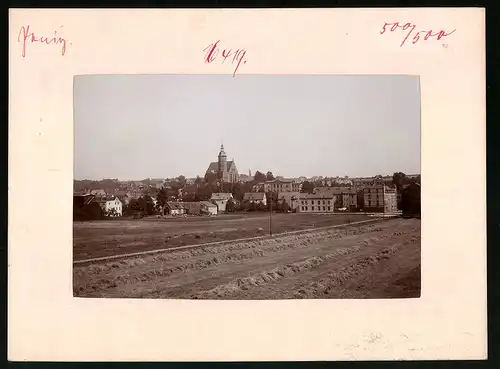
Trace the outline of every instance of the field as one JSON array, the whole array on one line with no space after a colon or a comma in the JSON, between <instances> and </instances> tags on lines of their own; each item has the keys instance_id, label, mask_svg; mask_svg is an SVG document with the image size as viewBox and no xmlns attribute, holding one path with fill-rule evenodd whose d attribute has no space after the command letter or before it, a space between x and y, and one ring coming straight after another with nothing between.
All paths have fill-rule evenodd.
<instances>
[{"instance_id":1,"label":"field","mask_svg":"<svg viewBox=\"0 0 500 369\"><path fill-rule=\"evenodd\" d=\"M82 297L173 298L206 299L273 299L316 298L407 298L420 296L420 220L399 218L379 219L356 215L279 214L273 217L273 233L306 230L298 233L277 235L251 240L230 241L215 245L209 245L102 261L75 263L74 268L74 295ZM243 217L233 217L210 219L186 219L171 221L116 221L75 224L75 260L110 255L117 255L121 252L134 252L192 244L262 235L258 228L268 231L269 218L261 215L250 215ZM324 229L313 229L336 224L346 225ZM357 224L345 224L368 219L373 221ZM193 238L191 234L198 234L201 238Z\"/></svg>"},{"instance_id":2,"label":"field","mask_svg":"<svg viewBox=\"0 0 500 369\"><path fill-rule=\"evenodd\" d=\"M269 234L269 213L245 213L232 215L223 215L216 217L200 217L169 219L120 220L82 222L74 222L74 260L78 260L151 250L169 248L187 245L239 239ZM333 214L325 215L321 214L277 213L272 215L272 233L279 233L366 220L371 218L363 214Z\"/></svg>"}]
</instances>

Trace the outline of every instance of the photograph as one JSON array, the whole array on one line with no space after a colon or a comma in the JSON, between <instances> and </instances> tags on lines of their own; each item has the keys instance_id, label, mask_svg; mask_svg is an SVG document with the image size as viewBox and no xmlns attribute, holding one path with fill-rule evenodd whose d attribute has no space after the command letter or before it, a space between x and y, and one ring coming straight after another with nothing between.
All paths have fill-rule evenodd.
<instances>
[{"instance_id":1,"label":"photograph","mask_svg":"<svg viewBox=\"0 0 500 369\"><path fill-rule=\"evenodd\" d=\"M73 296L80 298L124 298L212 300L359 299L388 299L421 298L421 91L419 75L336 75L118 74L114 75L78 75L73 78L74 126L73 220Z\"/></svg>"}]
</instances>

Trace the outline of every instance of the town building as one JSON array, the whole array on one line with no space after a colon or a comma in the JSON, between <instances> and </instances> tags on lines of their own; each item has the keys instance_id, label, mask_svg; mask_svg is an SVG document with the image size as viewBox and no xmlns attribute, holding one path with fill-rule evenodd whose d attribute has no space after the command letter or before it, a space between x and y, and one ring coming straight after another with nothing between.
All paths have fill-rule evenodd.
<instances>
[{"instance_id":1,"label":"town building","mask_svg":"<svg viewBox=\"0 0 500 369\"><path fill-rule=\"evenodd\" d=\"M133 197L132 196L129 192L121 190L114 192L114 196L118 197L122 203L124 205L128 205Z\"/></svg>"},{"instance_id":2,"label":"town building","mask_svg":"<svg viewBox=\"0 0 500 369\"><path fill-rule=\"evenodd\" d=\"M212 193L210 200L217 205L218 211L219 212L225 212L227 203L230 199L234 199L231 193Z\"/></svg>"},{"instance_id":3,"label":"town building","mask_svg":"<svg viewBox=\"0 0 500 369\"><path fill-rule=\"evenodd\" d=\"M374 184L376 185L368 186L364 187L363 191L363 210L366 212L384 212L391 213L397 211L397 195L395 189L384 185Z\"/></svg>"},{"instance_id":4,"label":"town building","mask_svg":"<svg viewBox=\"0 0 500 369\"><path fill-rule=\"evenodd\" d=\"M267 206L267 198L265 193L263 192L248 192L244 194L243 201L245 202L256 203L260 203L266 206Z\"/></svg>"},{"instance_id":5,"label":"town building","mask_svg":"<svg viewBox=\"0 0 500 369\"><path fill-rule=\"evenodd\" d=\"M235 164L234 160L230 161L227 161L227 156L224 150L224 146L222 144L218 156L217 162L211 162L206 172L206 175L212 174L216 175L217 179L224 181L222 182L236 183L238 180L238 171Z\"/></svg>"},{"instance_id":6,"label":"town building","mask_svg":"<svg viewBox=\"0 0 500 369\"><path fill-rule=\"evenodd\" d=\"M106 192L102 189L98 189L94 190L91 190L89 193L92 195L99 196L97 197L102 197L106 196Z\"/></svg>"},{"instance_id":7,"label":"town building","mask_svg":"<svg viewBox=\"0 0 500 369\"><path fill-rule=\"evenodd\" d=\"M185 210L182 203L178 202L167 202L165 208L165 213L166 211L169 215L176 216L185 214Z\"/></svg>"},{"instance_id":8,"label":"town building","mask_svg":"<svg viewBox=\"0 0 500 369\"><path fill-rule=\"evenodd\" d=\"M197 215L201 214L201 203L199 202L182 202L182 205L184 209L185 214L193 215Z\"/></svg>"},{"instance_id":9,"label":"town building","mask_svg":"<svg viewBox=\"0 0 500 369\"><path fill-rule=\"evenodd\" d=\"M336 196L329 194L318 193L314 194L305 193L301 193L299 197L299 204L297 207L297 212L316 213L334 213L335 209Z\"/></svg>"},{"instance_id":10,"label":"town building","mask_svg":"<svg viewBox=\"0 0 500 369\"><path fill-rule=\"evenodd\" d=\"M300 192L302 187L301 183L292 179L277 179L264 182L264 188L265 192Z\"/></svg>"},{"instance_id":11,"label":"town building","mask_svg":"<svg viewBox=\"0 0 500 369\"><path fill-rule=\"evenodd\" d=\"M330 187L327 186L323 187L318 187L314 188L313 193L318 194L323 194L327 196L335 196L337 199L335 206L337 209L341 208L345 208L346 210L353 211L357 210L359 208L358 203L358 197L356 188L352 187Z\"/></svg>"},{"instance_id":12,"label":"town building","mask_svg":"<svg viewBox=\"0 0 500 369\"><path fill-rule=\"evenodd\" d=\"M216 205L208 201L202 201L200 202L201 212L202 214L211 215L217 215L218 211L218 209Z\"/></svg>"},{"instance_id":13,"label":"town building","mask_svg":"<svg viewBox=\"0 0 500 369\"><path fill-rule=\"evenodd\" d=\"M122 216L123 214L123 205L119 198L111 195L100 197L96 197L94 201L98 203L101 207L105 215L113 217Z\"/></svg>"},{"instance_id":14,"label":"town building","mask_svg":"<svg viewBox=\"0 0 500 369\"><path fill-rule=\"evenodd\" d=\"M299 198L301 194L298 192L282 192L278 193L278 201L287 203L291 210L295 210L299 206L299 202L300 204Z\"/></svg>"},{"instance_id":15,"label":"town building","mask_svg":"<svg viewBox=\"0 0 500 369\"><path fill-rule=\"evenodd\" d=\"M395 188L387 187L385 187L384 201L385 213L394 213L398 211L398 203L397 192Z\"/></svg>"}]
</instances>

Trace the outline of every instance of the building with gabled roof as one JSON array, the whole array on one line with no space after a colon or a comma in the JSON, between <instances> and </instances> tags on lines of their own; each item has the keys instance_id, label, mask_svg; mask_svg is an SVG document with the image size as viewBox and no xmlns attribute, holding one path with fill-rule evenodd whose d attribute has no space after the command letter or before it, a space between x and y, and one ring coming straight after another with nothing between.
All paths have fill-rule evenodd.
<instances>
[{"instance_id":1,"label":"building with gabled roof","mask_svg":"<svg viewBox=\"0 0 500 369\"><path fill-rule=\"evenodd\" d=\"M263 192L246 192L243 197L243 201L246 202L262 203L263 205L267 205L267 198L265 193Z\"/></svg>"},{"instance_id":2,"label":"building with gabled roof","mask_svg":"<svg viewBox=\"0 0 500 369\"><path fill-rule=\"evenodd\" d=\"M222 212L226 211L226 207L227 203L230 199L233 199L233 195L230 193L212 193L210 200L212 201L212 203L216 204L218 209L218 212Z\"/></svg>"}]
</instances>

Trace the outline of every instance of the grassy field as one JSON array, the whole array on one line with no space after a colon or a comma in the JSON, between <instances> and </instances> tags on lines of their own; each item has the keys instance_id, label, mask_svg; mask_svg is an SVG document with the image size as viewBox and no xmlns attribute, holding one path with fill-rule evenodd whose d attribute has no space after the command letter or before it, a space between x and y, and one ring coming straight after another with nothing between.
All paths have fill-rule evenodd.
<instances>
[{"instance_id":1,"label":"grassy field","mask_svg":"<svg viewBox=\"0 0 500 369\"><path fill-rule=\"evenodd\" d=\"M420 296L420 265L421 249L420 220L394 218L380 221L324 230L317 230L296 234L287 234L265 239L231 242L223 245L211 246L146 255L130 258L74 266L74 296L86 297L213 299L248 300L281 299L370 298L414 298ZM301 227L326 225L330 222L343 222L345 218L330 216L283 216L277 218L282 230L296 229L291 227ZM263 219L250 217L244 219L251 224L248 229L257 227ZM101 227L87 227L95 232L94 237L107 228L104 222ZM151 223L151 229L165 230L163 223ZM230 228L229 219L218 224L221 229ZM236 227L243 227L242 220L232 219L238 222ZM116 227L108 226L115 234Z\"/></svg>"},{"instance_id":2,"label":"grassy field","mask_svg":"<svg viewBox=\"0 0 500 369\"><path fill-rule=\"evenodd\" d=\"M202 217L162 219L120 220L80 222L74 222L74 235L73 256L75 261L86 259L116 255L196 244L239 239L269 234L269 213L246 213L242 214L221 215L216 217ZM322 227L372 219L364 214L318 214L278 213L272 215L272 228L273 234L278 233Z\"/></svg>"}]
</instances>

